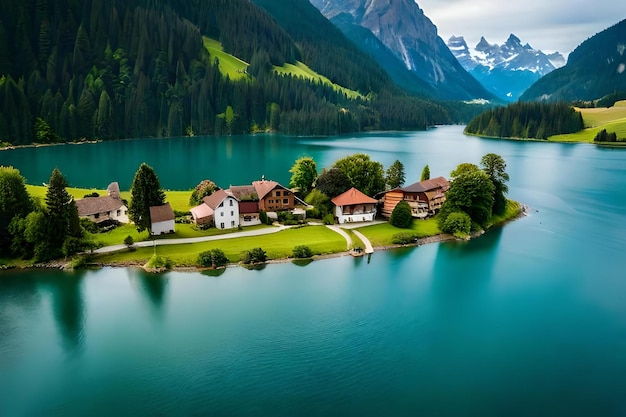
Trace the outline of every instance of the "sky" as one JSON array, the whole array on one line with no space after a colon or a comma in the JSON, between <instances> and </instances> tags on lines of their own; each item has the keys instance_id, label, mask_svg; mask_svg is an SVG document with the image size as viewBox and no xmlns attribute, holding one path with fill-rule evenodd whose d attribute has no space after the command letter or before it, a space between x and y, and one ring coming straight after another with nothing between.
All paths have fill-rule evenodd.
<instances>
[{"instance_id":1,"label":"sky","mask_svg":"<svg viewBox=\"0 0 626 417\"><path fill-rule=\"evenodd\" d=\"M490 44L500 44L505 43L511 33L515 34L523 44L529 43L533 48L548 52L560 52L565 57L586 39L626 18L626 2L622 0L458 0L416 0L417 4L437 27L439 36L446 42L452 35L464 37L469 47L474 47L483 35Z\"/></svg>"}]
</instances>

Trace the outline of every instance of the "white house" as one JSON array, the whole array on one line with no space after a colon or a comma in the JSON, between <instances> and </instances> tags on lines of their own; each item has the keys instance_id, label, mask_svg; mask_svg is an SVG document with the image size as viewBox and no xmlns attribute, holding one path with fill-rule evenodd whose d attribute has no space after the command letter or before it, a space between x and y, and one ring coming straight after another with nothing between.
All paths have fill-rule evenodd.
<instances>
[{"instance_id":1,"label":"white house","mask_svg":"<svg viewBox=\"0 0 626 417\"><path fill-rule=\"evenodd\" d=\"M349 190L331 200L335 207L335 217L339 224L353 222L359 222L374 221L376 214L376 206L378 201L369 197L353 187Z\"/></svg>"},{"instance_id":2,"label":"white house","mask_svg":"<svg viewBox=\"0 0 626 417\"><path fill-rule=\"evenodd\" d=\"M174 223L175 216L171 207L169 203L158 206L153 206L149 207L151 223L151 234L156 235L169 233L173 233L175 230L175 221Z\"/></svg>"},{"instance_id":3,"label":"white house","mask_svg":"<svg viewBox=\"0 0 626 417\"><path fill-rule=\"evenodd\" d=\"M240 225L239 201L230 191L221 189L216 191L212 194L203 198L203 203L191 209L192 216L196 224L213 224L217 228L224 229L235 228Z\"/></svg>"},{"instance_id":4,"label":"white house","mask_svg":"<svg viewBox=\"0 0 626 417\"><path fill-rule=\"evenodd\" d=\"M118 184L115 182L109 185L107 190L108 196L92 197L87 197L75 201L78 211L79 217L87 218L95 223L102 223L106 221L114 221L122 223L129 223L128 213L128 209L124 204L120 197L119 188Z\"/></svg>"}]
</instances>

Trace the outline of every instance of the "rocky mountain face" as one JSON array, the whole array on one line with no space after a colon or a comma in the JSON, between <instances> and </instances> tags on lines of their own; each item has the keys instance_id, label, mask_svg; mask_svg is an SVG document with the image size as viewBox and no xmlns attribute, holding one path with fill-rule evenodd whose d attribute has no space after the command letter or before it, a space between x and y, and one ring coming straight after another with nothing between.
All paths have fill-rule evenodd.
<instances>
[{"instance_id":1,"label":"rocky mountain face","mask_svg":"<svg viewBox=\"0 0 626 417\"><path fill-rule=\"evenodd\" d=\"M494 98L457 61L444 42L438 35L436 27L413 0L396 0L392 3L388 0L312 0L311 2L329 19L334 23L349 37L348 33L350 25L362 27L370 31L391 53L403 66L433 87L437 96L442 98L457 99ZM371 49L371 45L358 45L365 50ZM390 62L379 62L386 68Z\"/></svg>"},{"instance_id":2,"label":"rocky mountain face","mask_svg":"<svg viewBox=\"0 0 626 417\"><path fill-rule=\"evenodd\" d=\"M565 58L558 52L548 55L539 50L534 49L527 43L523 45L519 38L512 34L503 45L490 44L483 36L473 49L469 48L464 38L454 36L449 39L447 45L462 66L477 79L490 91L503 100L516 101L526 89L540 78L565 64Z\"/></svg>"}]
</instances>

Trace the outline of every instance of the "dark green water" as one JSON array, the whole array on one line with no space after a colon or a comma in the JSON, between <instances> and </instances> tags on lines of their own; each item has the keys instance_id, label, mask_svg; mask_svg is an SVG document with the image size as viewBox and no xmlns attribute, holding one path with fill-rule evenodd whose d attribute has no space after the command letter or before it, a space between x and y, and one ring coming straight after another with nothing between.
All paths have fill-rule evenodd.
<instances>
[{"instance_id":1,"label":"dark green water","mask_svg":"<svg viewBox=\"0 0 626 417\"><path fill-rule=\"evenodd\" d=\"M219 276L177 272L155 277L130 269L108 269L70 274L54 271L0 272L0 416L134 415L409 416L626 416L626 213L626 152L583 145L502 142L462 136L462 127L448 127L420 133L331 139L235 138L246 146L233 146L232 158L200 158L200 152L172 141L154 141L143 150L148 155L167 142L172 152L155 151L152 166L180 165L180 170L159 172L166 188L188 188L204 176L228 183L226 174L215 175L211 167L220 166L239 176L233 183L247 181L253 170L284 182L294 158L306 152L326 167L339 157L362 150L387 166L397 158L404 162L410 178L415 178L427 162L433 175L446 174L462 161L478 162L482 153L497 152L506 159L511 177L510 196L533 207L531 215L468 243L437 244L408 249L374 253L370 261L346 257L314 262L304 267L288 264L270 265L258 272L232 267ZM74 185L93 185L79 182L100 172L84 154L57 163ZM0 152L0 163L12 162L27 178L39 180L27 152ZM119 157L113 165L118 172L134 173L136 162ZM247 154L257 148L258 166ZM133 142L102 146L137 147ZM40 149L30 154L31 161L38 160ZM167 162L167 158L184 159L181 163Z\"/></svg>"}]
</instances>

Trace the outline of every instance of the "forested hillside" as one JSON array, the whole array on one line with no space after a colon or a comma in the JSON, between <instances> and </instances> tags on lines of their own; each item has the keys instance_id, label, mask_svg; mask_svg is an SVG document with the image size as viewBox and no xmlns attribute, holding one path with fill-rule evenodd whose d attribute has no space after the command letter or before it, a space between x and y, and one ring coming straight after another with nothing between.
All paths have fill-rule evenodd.
<instances>
[{"instance_id":1,"label":"forested hillside","mask_svg":"<svg viewBox=\"0 0 626 417\"><path fill-rule=\"evenodd\" d=\"M409 96L396 89L383 70L349 44L339 32L334 48L327 38L318 44L314 40L321 34L315 21L300 25L300 32L289 33L261 8L246 0L186 0L168 1L146 0L25 0L0 7L0 140L14 145L95 138L102 139L155 136L178 136L188 134L226 134L268 129L297 134L333 134L371 129L422 129L434 124L454 121L446 107ZM203 46L203 36L220 41L225 51L251 64L245 76L234 81L220 72L215 60ZM272 67L303 61L338 84L361 93L363 98L351 99L330 85L274 73ZM306 6L305 2L294 2L294 10ZM453 113L459 115L466 110L453 106Z\"/></svg>"},{"instance_id":2,"label":"forested hillside","mask_svg":"<svg viewBox=\"0 0 626 417\"><path fill-rule=\"evenodd\" d=\"M624 52L626 47L626 20L623 20L615 25L595 35L584 42L569 55L567 64L540 79L524 92L520 99L526 101L540 100L555 101L563 100L568 101L592 101L614 93L623 96L626 91L626 56Z\"/></svg>"},{"instance_id":3,"label":"forested hillside","mask_svg":"<svg viewBox=\"0 0 626 417\"><path fill-rule=\"evenodd\" d=\"M500 107L486 111L470 121L465 128L465 132L483 136L513 138L528 138L545 139L554 135L577 132L584 128L582 115L571 106L562 102L556 103L531 103L517 102L504 107Z\"/></svg>"}]
</instances>

